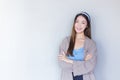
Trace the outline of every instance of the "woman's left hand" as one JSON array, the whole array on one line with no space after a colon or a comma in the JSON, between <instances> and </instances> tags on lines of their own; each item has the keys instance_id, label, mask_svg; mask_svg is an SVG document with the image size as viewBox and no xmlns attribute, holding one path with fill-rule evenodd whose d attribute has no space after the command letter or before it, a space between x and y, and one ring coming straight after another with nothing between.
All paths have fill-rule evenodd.
<instances>
[{"instance_id":1,"label":"woman's left hand","mask_svg":"<svg viewBox=\"0 0 120 80\"><path fill-rule=\"evenodd\" d=\"M73 60L68 59L65 54L64 51L62 54L58 56L59 59L64 61L68 63L73 63Z\"/></svg>"},{"instance_id":2,"label":"woman's left hand","mask_svg":"<svg viewBox=\"0 0 120 80\"><path fill-rule=\"evenodd\" d=\"M92 54L87 54L85 58L85 62L86 61L92 58Z\"/></svg>"}]
</instances>

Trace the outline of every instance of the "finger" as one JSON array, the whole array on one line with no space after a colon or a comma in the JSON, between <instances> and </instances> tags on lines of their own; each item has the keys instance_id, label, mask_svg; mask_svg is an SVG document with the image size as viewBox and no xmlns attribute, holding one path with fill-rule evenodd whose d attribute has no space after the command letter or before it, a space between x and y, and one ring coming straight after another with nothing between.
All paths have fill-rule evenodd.
<instances>
[{"instance_id":1,"label":"finger","mask_svg":"<svg viewBox=\"0 0 120 80\"><path fill-rule=\"evenodd\" d=\"M89 57L92 57L92 54L90 54Z\"/></svg>"},{"instance_id":2,"label":"finger","mask_svg":"<svg viewBox=\"0 0 120 80\"><path fill-rule=\"evenodd\" d=\"M59 60L66 60L63 58L59 58Z\"/></svg>"},{"instance_id":3,"label":"finger","mask_svg":"<svg viewBox=\"0 0 120 80\"><path fill-rule=\"evenodd\" d=\"M58 55L58 57L62 57L64 55Z\"/></svg>"},{"instance_id":4,"label":"finger","mask_svg":"<svg viewBox=\"0 0 120 80\"><path fill-rule=\"evenodd\" d=\"M58 57L60 59L63 57Z\"/></svg>"},{"instance_id":5,"label":"finger","mask_svg":"<svg viewBox=\"0 0 120 80\"><path fill-rule=\"evenodd\" d=\"M89 56L86 56L85 60L87 60L91 59L92 56L88 55Z\"/></svg>"},{"instance_id":6,"label":"finger","mask_svg":"<svg viewBox=\"0 0 120 80\"><path fill-rule=\"evenodd\" d=\"M61 59L65 57L64 56L60 56L57 58Z\"/></svg>"},{"instance_id":7,"label":"finger","mask_svg":"<svg viewBox=\"0 0 120 80\"><path fill-rule=\"evenodd\" d=\"M88 54L87 58L91 58L93 56L89 55Z\"/></svg>"},{"instance_id":8,"label":"finger","mask_svg":"<svg viewBox=\"0 0 120 80\"><path fill-rule=\"evenodd\" d=\"M89 57L90 57L93 55L91 54L86 55Z\"/></svg>"},{"instance_id":9,"label":"finger","mask_svg":"<svg viewBox=\"0 0 120 80\"><path fill-rule=\"evenodd\" d=\"M57 58L62 59L64 57L59 57Z\"/></svg>"},{"instance_id":10,"label":"finger","mask_svg":"<svg viewBox=\"0 0 120 80\"><path fill-rule=\"evenodd\" d=\"M90 55L87 56L88 58L92 56Z\"/></svg>"},{"instance_id":11,"label":"finger","mask_svg":"<svg viewBox=\"0 0 120 80\"><path fill-rule=\"evenodd\" d=\"M57 57L65 58L65 56L64 55L60 55Z\"/></svg>"},{"instance_id":12,"label":"finger","mask_svg":"<svg viewBox=\"0 0 120 80\"><path fill-rule=\"evenodd\" d=\"M92 56L91 52L90 54L87 54L91 56Z\"/></svg>"}]
</instances>

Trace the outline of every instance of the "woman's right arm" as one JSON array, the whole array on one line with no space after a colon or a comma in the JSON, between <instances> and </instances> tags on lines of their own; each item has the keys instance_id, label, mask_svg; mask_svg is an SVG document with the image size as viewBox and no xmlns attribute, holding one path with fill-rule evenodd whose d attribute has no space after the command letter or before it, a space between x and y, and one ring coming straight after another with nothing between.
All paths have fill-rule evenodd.
<instances>
[{"instance_id":1,"label":"woman's right arm","mask_svg":"<svg viewBox=\"0 0 120 80\"><path fill-rule=\"evenodd\" d=\"M69 43L68 41L68 37L67 37L64 39L63 40L59 47L59 55L60 55L64 54L62 53L65 52L65 50ZM72 69L72 64L59 59L58 58L58 62L61 68L64 69Z\"/></svg>"}]
</instances>

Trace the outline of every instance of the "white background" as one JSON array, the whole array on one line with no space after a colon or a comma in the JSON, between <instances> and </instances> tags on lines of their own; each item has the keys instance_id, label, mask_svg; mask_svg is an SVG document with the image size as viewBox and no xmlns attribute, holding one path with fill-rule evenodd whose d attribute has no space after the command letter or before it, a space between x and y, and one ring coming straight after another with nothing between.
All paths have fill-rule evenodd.
<instances>
[{"instance_id":1,"label":"white background","mask_svg":"<svg viewBox=\"0 0 120 80\"><path fill-rule=\"evenodd\" d=\"M89 13L91 17L92 21L92 36L95 41L96 41L98 50L98 60L97 65L95 71L95 75L97 80L119 80L120 78L119 74L120 72L120 68L119 70L120 64L120 34L120 7L119 9L120 1L118 0L58 0L5 0L0 0L0 80L60 80L60 69L57 62L57 58L59 45L63 38L66 36L70 35L72 27L74 16L81 11L85 11Z\"/></svg>"}]
</instances>

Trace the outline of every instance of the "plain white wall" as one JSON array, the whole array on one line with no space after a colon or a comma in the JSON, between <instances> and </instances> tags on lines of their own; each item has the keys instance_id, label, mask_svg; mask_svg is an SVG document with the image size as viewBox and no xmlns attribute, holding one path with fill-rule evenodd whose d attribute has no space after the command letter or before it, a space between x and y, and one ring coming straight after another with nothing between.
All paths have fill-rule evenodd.
<instances>
[{"instance_id":1,"label":"plain white wall","mask_svg":"<svg viewBox=\"0 0 120 80\"><path fill-rule=\"evenodd\" d=\"M94 40L96 41L98 49L98 62L95 71L95 75L97 80L118 80L120 79L118 74L120 73L120 68L119 70L120 65L119 60L120 62L120 53L119 55L120 49L119 50L120 44L119 45L120 38L120 30L119 32L120 26L120 22L119 24L120 18L120 1L118 0L63 0L10 0L0 0L0 80L55 80L60 80L60 69L57 62L57 58L59 45L60 43L64 37L70 35L73 21L75 15L81 11L85 11L89 13L91 17L92 21L92 35Z\"/></svg>"}]
</instances>

